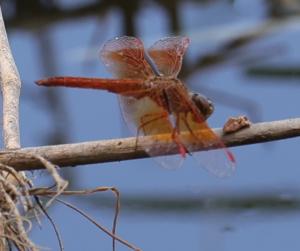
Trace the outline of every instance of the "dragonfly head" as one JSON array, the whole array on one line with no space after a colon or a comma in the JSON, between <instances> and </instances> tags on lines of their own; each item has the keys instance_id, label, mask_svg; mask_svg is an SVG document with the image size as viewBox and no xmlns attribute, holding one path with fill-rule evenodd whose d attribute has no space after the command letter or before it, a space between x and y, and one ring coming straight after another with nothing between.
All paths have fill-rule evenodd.
<instances>
[{"instance_id":1,"label":"dragonfly head","mask_svg":"<svg viewBox=\"0 0 300 251\"><path fill-rule=\"evenodd\" d=\"M193 102L204 117L206 119L212 114L214 110L214 106L211 100L210 100L206 97L203 95L199 93L190 92L189 95Z\"/></svg>"}]
</instances>

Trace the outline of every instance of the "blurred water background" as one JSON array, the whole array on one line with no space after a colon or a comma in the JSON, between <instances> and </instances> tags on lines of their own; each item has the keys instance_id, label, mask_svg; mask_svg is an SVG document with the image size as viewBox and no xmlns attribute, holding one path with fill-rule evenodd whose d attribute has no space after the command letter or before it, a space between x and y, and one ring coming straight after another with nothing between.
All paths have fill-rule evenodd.
<instances>
[{"instance_id":1,"label":"blurred water background","mask_svg":"<svg viewBox=\"0 0 300 251\"><path fill-rule=\"evenodd\" d=\"M130 0L96 1L72 0L1 0L1 6L6 22L10 43L23 83L21 102L21 139L23 147L116 138L122 137L124 130L116 96L108 93L99 91L56 88L49 89L37 87L33 80L55 75L111 77L98 58L98 52L102 43L115 36L132 35L141 38L147 47L162 37L179 34L191 37L191 44L185 57L181 77L190 88L209 97L215 103L215 112L209 120L211 127L221 127L228 117L245 114L254 122L275 120L298 117L300 104L300 1L296 0L213 0L152 0L148 1ZM237 160L237 170L231 178L218 179L187 161L182 169L166 171L150 159L134 160L61 169L62 176L70 180L72 189L92 188L98 186L115 186L121 191L121 213L118 223L118 234L145 250L200 251L239 250L300 250L299 182L300 172L299 137L282 141L232 148ZM66 250L111 250L111 239L68 208L57 204L48 211L60 229ZM112 194L104 193L86 197L64 198L86 211L107 227L111 227L114 210ZM35 227L31 235L37 244L58 251L58 246L53 232L47 221L43 220L42 228ZM34 173L36 184L52 184L46 173L39 171ZM118 243L117 250L129 250Z\"/></svg>"}]
</instances>

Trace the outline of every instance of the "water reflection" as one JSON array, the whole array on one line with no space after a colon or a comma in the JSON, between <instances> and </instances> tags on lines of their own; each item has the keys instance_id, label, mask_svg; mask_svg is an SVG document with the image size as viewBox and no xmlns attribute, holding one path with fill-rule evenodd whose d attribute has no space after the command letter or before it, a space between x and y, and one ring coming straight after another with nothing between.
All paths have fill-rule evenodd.
<instances>
[{"instance_id":1,"label":"water reflection","mask_svg":"<svg viewBox=\"0 0 300 251\"><path fill-rule=\"evenodd\" d=\"M37 90L32 81L50 75L67 75L109 76L102 66L82 68L82 60L77 58L74 52L79 49L83 51L100 46L100 42L122 34L140 36L149 44L162 36L181 34L189 35L192 40L181 77L195 90L202 92L217 103L216 112L212 119L213 125L220 126L230 114L248 113L253 121L268 120L299 116L298 58L299 52L298 16L299 1L158 1L70 1L2 0L1 3L21 75L24 80L23 93L27 98L23 99L23 141L25 145L50 144L115 137L120 122L117 113L117 104L109 94L77 91L53 90ZM115 185L121 190L122 210L119 231L131 240L136 240L146 250L234 250L260 248L257 240L264 238L265 247L279 250L281 241L289 239L296 251L300 244L294 233L299 232L299 197L298 139L279 142L273 149L264 149L259 146L242 147L235 149L238 160L237 174L228 180L216 180L204 173L191 168L169 172L159 169L152 163L134 161L73 169L67 174L75 187L91 187L101 185ZM111 199L102 195L98 197L84 198L80 205L99 215L107 226L111 224ZM99 239L90 242L105 247L110 248L110 241ZM74 241L74 232L66 227L64 238ZM70 221L69 213L54 215L62 222ZM200 194L191 194L190 186L196 186ZM91 59L99 63L96 48ZM51 241L46 239L44 246L51 247ZM77 246L68 245L70 250L79 250ZM257 188L255 192L247 193L249 188ZM217 197L218 191L224 191L221 196ZM273 236L262 233L272 232ZM148 13L146 18L140 13ZM270 188L277 191L268 192ZM76 198L75 203L80 203Z\"/></svg>"}]
</instances>

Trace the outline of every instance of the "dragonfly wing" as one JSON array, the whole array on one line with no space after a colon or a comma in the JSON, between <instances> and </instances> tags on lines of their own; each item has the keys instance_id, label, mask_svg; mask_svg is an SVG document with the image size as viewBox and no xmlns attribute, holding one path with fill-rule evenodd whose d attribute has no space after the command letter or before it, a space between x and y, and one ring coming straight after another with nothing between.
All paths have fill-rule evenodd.
<instances>
[{"instance_id":1,"label":"dragonfly wing","mask_svg":"<svg viewBox=\"0 0 300 251\"><path fill-rule=\"evenodd\" d=\"M183 37L177 36L179 37L170 37L162 39L153 44L148 50L148 53L155 63L160 73L162 73L164 76L177 77L178 74L181 68L183 55L184 55L187 48L190 42L189 38Z\"/></svg>"},{"instance_id":2,"label":"dragonfly wing","mask_svg":"<svg viewBox=\"0 0 300 251\"><path fill-rule=\"evenodd\" d=\"M230 175L235 170L235 162L233 154L228 150L218 135L210 128L205 120L205 118L201 112L191 100L188 95L185 88L178 88L168 93L170 102L170 107L175 115L176 117L177 130L182 143L200 165L216 176L222 177ZM197 146L208 148L215 146L218 148L214 150L196 152ZM180 104L171 102L176 99L180 100ZM182 109L177 109L179 104Z\"/></svg>"},{"instance_id":3,"label":"dragonfly wing","mask_svg":"<svg viewBox=\"0 0 300 251\"><path fill-rule=\"evenodd\" d=\"M210 152L209 153L204 151L200 152L193 153L193 157L194 157L196 161L203 165L205 169L207 169L209 172L218 177L226 177L232 175L232 174L235 170L235 163L227 158L229 157L228 156L227 149L219 150L221 149L218 149L214 150L210 150ZM221 146L219 147L223 147L225 146Z\"/></svg>"},{"instance_id":4,"label":"dragonfly wing","mask_svg":"<svg viewBox=\"0 0 300 251\"><path fill-rule=\"evenodd\" d=\"M143 98L139 99L132 97L127 97L121 96L119 97L121 109L124 119L130 130L136 133L140 126L140 134L145 136L155 134L167 133L171 130L168 119L166 121L166 112L154 102L147 96Z\"/></svg>"},{"instance_id":5,"label":"dragonfly wing","mask_svg":"<svg viewBox=\"0 0 300 251\"><path fill-rule=\"evenodd\" d=\"M172 145L173 140L171 136L173 129L172 123L170 122L169 117L165 110L159 106L148 95L143 98L137 99L133 97L129 97L119 96L120 105L122 113L124 120L132 134L137 137L137 145L139 145L139 136L150 136L151 144L149 144L149 147L145 146L144 149L148 154L164 168L172 169L180 167L182 165L184 158L178 154L157 157L157 155L164 152L169 150L161 146ZM157 138L158 133L160 135L162 134L167 136Z\"/></svg>"},{"instance_id":6,"label":"dragonfly wing","mask_svg":"<svg viewBox=\"0 0 300 251\"><path fill-rule=\"evenodd\" d=\"M195 133L196 137L194 135L190 135L189 139L183 141L187 148L192 154L193 158L203 167L216 176L221 177L230 176L234 172L235 168L235 161L233 155L226 147L222 141L208 126L206 122L198 123L191 122L189 119L188 123L191 128L193 128L193 132ZM204 147L209 147L213 145L217 147L217 149L206 151L201 151L195 152L194 145L200 145ZM191 125L193 124L199 124L197 125Z\"/></svg>"},{"instance_id":7,"label":"dragonfly wing","mask_svg":"<svg viewBox=\"0 0 300 251\"><path fill-rule=\"evenodd\" d=\"M100 56L106 67L117 77L122 78L145 79L149 77L154 75L150 66L145 59L144 48L143 44L141 40L137 38L126 36L118 37L108 41L103 45L100 51Z\"/></svg>"}]
</instances>

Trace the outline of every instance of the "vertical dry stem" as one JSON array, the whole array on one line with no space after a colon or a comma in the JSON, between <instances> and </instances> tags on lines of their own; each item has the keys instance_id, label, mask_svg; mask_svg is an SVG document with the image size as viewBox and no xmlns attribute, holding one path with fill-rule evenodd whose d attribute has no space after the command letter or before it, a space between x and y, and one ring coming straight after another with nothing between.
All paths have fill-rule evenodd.
<instances>
[{"instance_id":1,"label":"vertical dry stem","mask_svg":"<svg viewBox=\"0 0 300 251\"><path fill-rule=\"evenodd\" d=\"M19 125L19 100L21 84L19 74L12 56L7 37L2 15L1 6L0 9L0 77L1 87L3 99L3 129L4 145L6 149L13 149L20 148Z\"/></svg>"},{"instance_id":2,"label":"vertical dry stem","mask_svg":"<svg viewBox=\"0 0 300 251\"><path fill-rule=\"evenodd\" d=\"M5 149L15 149L20 148L19 123L19 100L21 84L20 77L12 56L8 41L3 19L1 7L0 5L0 82L2 94L3 102L3 137L4 145ZM4 236L4 223L1 211L0 214L0 236ZM0 238L0 250L6 250L7 246L4 238ZM5 175L2 171L0 175ZM11 181L15 183L17 181L13 180Z\"/></svg>"}]
</instances>

